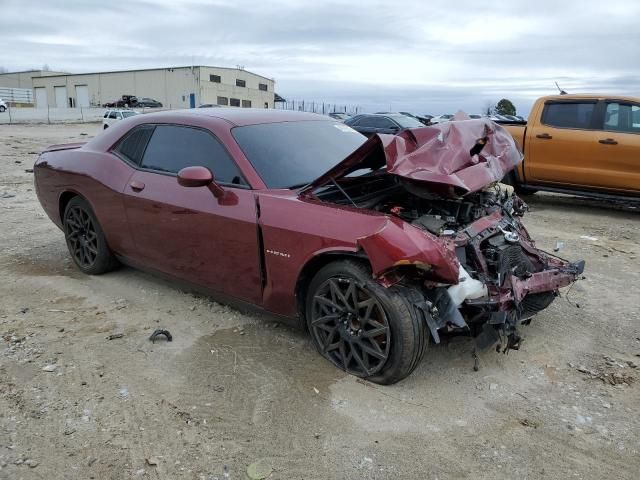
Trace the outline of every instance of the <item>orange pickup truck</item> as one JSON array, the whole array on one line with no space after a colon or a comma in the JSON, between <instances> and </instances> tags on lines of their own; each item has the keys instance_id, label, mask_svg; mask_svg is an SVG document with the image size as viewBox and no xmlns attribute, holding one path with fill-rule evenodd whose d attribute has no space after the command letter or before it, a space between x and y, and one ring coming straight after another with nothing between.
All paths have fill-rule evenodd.
<instances>
[{"instance_id":1,"label":"orange pickup truck","mask_svg":"<svg viewBox=\"0 0 640 480\"><path fill-rule=\"evenodd\" d=\"M524 160L515 171L510 172L504 181L514 186L520 193L534 193L539 190L585 195L595 197L635 197L634 200L640 200L640 98L600 95L588 95L567 94L540 98L535 102L526 125L502 125L509 131L524 154Z\"/></svg>"}]
</instances>

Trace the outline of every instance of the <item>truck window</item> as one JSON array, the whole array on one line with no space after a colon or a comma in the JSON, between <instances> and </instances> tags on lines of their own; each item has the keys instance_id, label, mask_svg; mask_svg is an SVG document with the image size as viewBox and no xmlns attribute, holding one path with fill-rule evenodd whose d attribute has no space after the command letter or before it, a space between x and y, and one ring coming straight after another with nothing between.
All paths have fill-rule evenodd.
<instances>
[{"instance_id":1,"label":"truck window","mask_svg":"<svg viewBox=\"0 0 640 480\"><path fill-rule=\"evenodd\" d=\"M542 117L542 123L546 125L564 128L587 129L591 129L591 121L596 104L595 102L560 102L545 104Z\"/></svg>"},{"instance_id":2,"label":"truck window","mask_svg":"<svg viewBox=\"0 0 640 480\"><path fill-rule=\"evenodd\" d=\"M623 104L615 102L607 103L604 120L604 130L631 133L640 133L640 106L631 104Z\"/></svg>"}]
</instances>

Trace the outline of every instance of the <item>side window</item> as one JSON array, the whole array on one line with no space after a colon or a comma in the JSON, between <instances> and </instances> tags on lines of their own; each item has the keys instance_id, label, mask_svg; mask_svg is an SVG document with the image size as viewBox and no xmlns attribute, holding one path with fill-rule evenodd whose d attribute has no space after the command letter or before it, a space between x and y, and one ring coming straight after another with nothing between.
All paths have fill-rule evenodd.
<instances>
[{"instance_id":1,"label":"side window","mask_svg":"<svg viewBox=\"0 0 640 480\"><path fill-rule=\"evenodd\" d=\"M176 173L183 168L190 166L203 166L209 168L218 182L223 183L242 185L246 184L237 166L219 141L211 134L204 130L189 127L169 125L157 125L144 153L141 167L162 172Z\"/></svg>"},{"instance_id":2,"label":"side window","mask_svg":"<svg viewBox=\"0 0 640 480\"><path fill-rule=\"evenodd\" d=\"M114 150L118 154L133 163L139 165L146 147L154 128L152 125L143 125L138 127L137 127L127 134L119 143Z\"/></svg>"},{"instance_id":3,"label":"side window","mask_svg":"<svg viewBox=\"0 0 640 480\"><path fill-rule=\"evenodd\" d=\"M357 120L353 123L353 125L361 127L374 127L374 117L365 116Z\"/></svg>"},{"instance_id":4,"label":"side window","mask_svg":"<svg viewBox=\"0 0 640 480\"><path fill-rule=\"evenodd\" d=\"M542 119L543 124L562 128L591 129L591 120L596 106L596 102L559 102L557 103L549 103L545 104Z\"/></svg>"},{"instance_id":5,"label":"side window","mask_svg":"<svg viewBox=\"0 0 640 480\"><path fill-rule=\"evenodd\" d=\"M640 106L631 104L623 104L615 102L607 103L604 120L604 130L631 133L640 133Z\"/></svg>"},{"instance_id":6,"label":"side window","mask_svg":"<svg viewBox=\"0 0 640 480\"><path fill-rule=\"evenodd\" d=\"M116 119L117 117L117 112L115 111L111 111L108 118L112 119Z\"/></svg>"},{"instance_id":7,"label":"side window","mask_svg":"<svg viewBox=\"0 0 640 480\"><path fill-rule=\"evenodd\" d=\"M106 111L103 116L103 118L108 118L109 112L110 111Z\"/></svg>"},{"instance_id":8,"label":"side window","mask_svg":"<svg viewBox=\"0 0 640 480\"><path fill-rule=\"evenodd\" d=\"M385 117L374 117L373 127L378 128L391 128L396 127L395 123Z\"/></svg>"}]
</instances>

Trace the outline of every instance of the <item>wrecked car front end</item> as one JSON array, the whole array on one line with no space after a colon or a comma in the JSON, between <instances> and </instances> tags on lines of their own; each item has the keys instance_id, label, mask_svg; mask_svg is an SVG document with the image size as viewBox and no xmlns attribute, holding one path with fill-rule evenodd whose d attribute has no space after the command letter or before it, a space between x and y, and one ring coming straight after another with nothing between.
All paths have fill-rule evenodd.
<instances>
[{"instance_id":1,"label":"wrecked car front end","mask_svg":"<svg viewBox=\"0 0 640 480\"><path fill-rule=\"evenodd\" d=\"M499 184L500 180L523 160L510 135L502 127L487 120L469 120L406 131L396 136L373 136L346 159L306 188L302 196L386 215L387 222L376 232L358 239L358 246L368 259L374 276L385 287L400 286L412 292L412 303L423 317L435 342L446 332L463 332L475 336L477 347L486 348L499 342L506 350L519 348L518 324L529 322L534 315L548 306L558 294L558 289L575 282L584 270L584 261L572 263L538 249L521 221L528 207L517 195ZM369 170L365 174L353 175L361 170Z\"/></svg>"}]
</instances>

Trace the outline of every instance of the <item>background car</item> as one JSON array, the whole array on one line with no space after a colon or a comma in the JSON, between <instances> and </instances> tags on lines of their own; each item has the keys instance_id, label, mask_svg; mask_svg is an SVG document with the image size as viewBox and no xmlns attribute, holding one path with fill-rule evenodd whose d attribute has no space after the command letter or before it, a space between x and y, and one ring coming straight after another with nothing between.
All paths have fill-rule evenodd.
<instances>
[{"instance_id":1,"label":"background car","mask_svg":"<svg viewBox=\"0 0 640 480\"><path fill-rule=\"evenodd\" d=\"M104 113L103 118L103 129L106 129L110 126L117 122L129 117L134 116L140 114L133 110L127 110L115 109L113 110L108 110Z\"/></svg>"},{"instance_id":2,"label":"background car","mask_svg":"<svg viewBox=\"0 0 640 480\"><path fill-rule=\"evenodd\" d=\"M406 129L424 127L424 124L415 118L404 115L400 113L390 113L388 114L361 114L346 120L344 123L364 135L369 137L377 133L388 134L396 134Z\"/></svg>"},{"instance_id":3,"label":"background car","mask_svg":"<svg viewBox=\"0 0 640 480\"><path fill-rule=\"evenodd\" d=\"M332 118L343 122L348 119L352 116L348 114L343 112L333 112L328 114L328 116Z\"/></svg>"},{"instance_id":4,"label":"background car","mask_svg":"<svg viewBox=\"0 0 640 480\"><path fill-rule=\"evenodd\" d=\"M431 124L435 124L447 122L453 120L454 116L453 114L442 114L444 115L439 115L431 118L430 121Z\"/></svg>"},{"instance_id":5,"label":"background car","mask_svg":"<svg viewBox=\"0 0 640 480\"><path fill-rule=\"evenodd\" d=\"M146 97L139 97L141 98L137 98L137 102L134 104L130 105L130 106L143 108L141 107L150 108L159 108L164 107L162 103L154 99Z\"/></svg>"},{"instance_id":6,"label":"background car","mask_svg":"<svg viewBox=\"0 0 640 480\"><path fill-rule=\"evenodd\" d=\"M206 104L202 104L197 107L199 108L220 108L220 105L208 103Z\"/></svg>"},{"instance_id":7,"label":"background car","mask_svg":"<svg viewBox=\"0 0 640 480\"><path fill-rule=\"evenodd\" d=\"M0 100L0 112L2 112L6 111L7 107L6 103L1 99Z\"/></svg>"}]
</instances>

